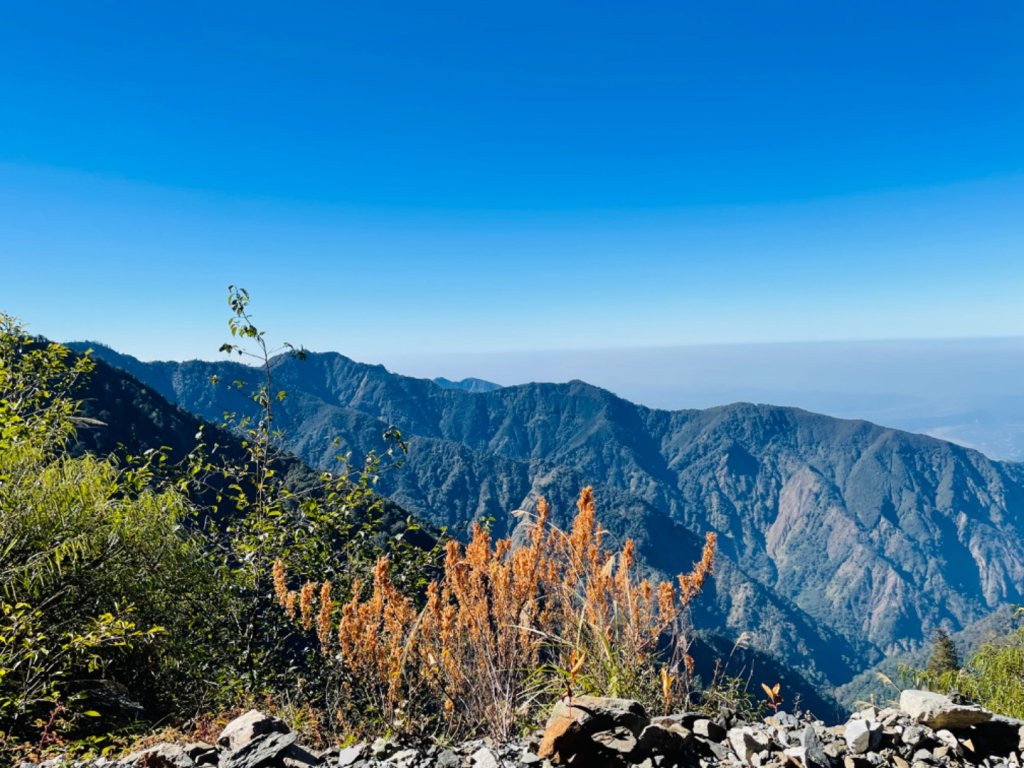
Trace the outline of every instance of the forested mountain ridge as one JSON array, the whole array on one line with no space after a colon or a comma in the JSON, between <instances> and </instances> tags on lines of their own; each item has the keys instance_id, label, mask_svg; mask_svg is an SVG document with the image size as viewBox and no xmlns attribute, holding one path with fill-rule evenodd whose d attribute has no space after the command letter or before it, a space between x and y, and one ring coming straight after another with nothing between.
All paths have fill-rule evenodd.
<instances>
[{"instance_id":1,"label":"forested mountain ridge","mask_svg":"<svg viewBox=\"0 0 1024 768\"><path fill-rule=\"evenodd\" d=\"M740 403L701 411L661 411L640 407L583 382L522 385L475 393L401 376L333 354L312 354L305 362L279 357L273 363L274 386L288 392L277 413L289 449L316 466L329 467L336 453L332 439L357 455L379 446L382 429L393 423L411 440L406 467L382 478L382 490L410 511L458 530L473 518L493 517L498 531L516 524L510 513L544 493L563 514L581 485L594 484L606 524L616 535L634 535L649 565L664 571L680 570L694 560L701 534L712 529L719 534L721 557L711 593L701 602L702 621L719 622L734 633L750 631L757 646L833 685L845 683L868 664L925 640L936 625L958 630L1006 603L1021 602L1024 591L1024 469L945 442L857 421L844 421L789 408ZM120 365L186 409L211 420L244 407L244 400L223 383L256 376L256 371L234 363L142 363L95 346L97 356Z\"/></svg>"}]
</instances>

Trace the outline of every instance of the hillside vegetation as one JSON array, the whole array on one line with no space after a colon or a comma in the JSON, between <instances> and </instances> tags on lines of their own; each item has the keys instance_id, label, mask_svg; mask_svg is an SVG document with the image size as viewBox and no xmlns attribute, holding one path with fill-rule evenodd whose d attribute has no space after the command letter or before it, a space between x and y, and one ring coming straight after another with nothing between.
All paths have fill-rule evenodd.
<instances>
[{"instance_id":1,"label":"hillside vegetation","mask_svg":"<svg viewBox=\"0 0 1024 768\"><path fill-rule=\"evenodd\" d=\"M547 496L555 510L568 510L579 487L592 484L601 501L601 521L619 541L634 537L641 561L660 573L673 573L695 560L706 532L719 536L718 575L698 609L699 624L749 638L751 645L801 670L824 689L842 685L874 663L926 644L935 628L960 631L1007 604L1021 602L1024 589L1024 469L942 441L861 422L839 420L788 408L743 403L700 411L658 411L638 406L584 383L520 385L476 393L446 388L330 354L312 354L302 363L285 356L272 361L273 376L290 394L278 413L287 448L317 467L329 467L339 449L359 454L372 447L386 425L396 425L410 443L404 470L382 478L380 490L416 515L464 536L474 520L493 518L496 533L514 529L519 520L509 514ZM232 363L145 363L98 348L96 353L137 376L189 411L212 419L241 406L230 387L210 387L209 379L254 381L254 371Z\"/></svg>"},{"instance_id":2,"label":"hillside vegetation","mask_svg":"<svg viewBox=\"0 0 1024 768\"><path fill-rule=\"evenodd\" d=\"M179 722L263 700L307 708L314 722L330 725L331 670L312 639L279 609L274 597L272 564L284 557L294 573L334 577L341 591L385 556L397 557L396 583L421 585L430 571L430 551L387 533L388 505L370 489L376 458L354 474L325 476L297 473L313 485L296 491L287 482L293 463L275 453L269 423L237 422L238 437L209 427L127 383L108 376L97 389L93 362L60 346L29 337L10 317L0 316L0 757L57 749L72 737L80 749L101 750L116 739L159 721ZM153 412L194 425L191 452L176 456L173 448L148 448L138 456L122 445L112 454L89 450L107 425L82 413L81 392L129 394L92 402L100 416L127 405L136 415L121 425L132 441L149 439Z\"/></svg>"},{"instance_id":3,"label":"hillside vegetation","mask_svg":"<svg viewBox=\"0 0 1024 768\"><path fill-rule=\"evenodd\" d=\"M278 448L276 414L288 397L263 378L246 392L255 414L233 417L226 432L166 405L155 395L67 348L28 336L15 320L3 316L0 330L0 760L64 750L95 752L111 749L160 722L194 730L240 708L259 704L322 742L337 742L359 732L505 737L535 725L560 696L595 693L635 697L654 711L713 704L712 691L699 691L691 649L690 606L711 574L716 538L709 533L690 569L669 580L651 581L636 569L634 542L613 546L597 520L593 492L584 489L571 527L555 527L543 499L523 525L526 540L496 539L478 522L467 545L426 537L412 517L394 534L394 508L372 489L387 460L402 455L402 435L386 429L391 447L354 466L343 460L332 472L302 473ZM272 373L262 333L251 324L243 291L233 294L235 350L255 354L264 374ZM142 447L160 435L159 422L195 429L192 446ZM106 419L116 414L128 439L104 454ZM83 390L92 393L90 417L79 398Z\"/></svg>"}]
</instances>

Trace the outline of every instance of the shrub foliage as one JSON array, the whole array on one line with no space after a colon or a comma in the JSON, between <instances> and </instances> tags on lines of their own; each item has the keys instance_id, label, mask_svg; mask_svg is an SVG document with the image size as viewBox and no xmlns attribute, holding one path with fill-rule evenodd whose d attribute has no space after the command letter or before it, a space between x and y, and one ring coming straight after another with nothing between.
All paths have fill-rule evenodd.
<instances>
[{"instance_id":1,"label":"shrub foliage","mask_svg":"<svg viewBox=\"0 0 1024 768\"><path fill-rule=\"evenodd\" d=\"M542 499L515 539L495 540L478 524L466 544L424 534L414 520L399 517L373 489L379 472L400 462L406 446L396 429L386 431L386 450L353 467L344 458L333 473L294 472L296 462L279 452L274 407L287 396L272 389L271 350L251 317L247 292L230 288L232 342L222 350L251 358L266 374L255 392L239 388L240 410L224 419L238 440L233 448L208 443L202 429L189 456L172 462L168 450L147 450L142 456L81 454L75 445L76 429L103 426L83 418L75 392L94 367L91 359L30 336L14 318L0 314L0 761L59 749L98 752L153 722L211 722L211 714L259 702L326 740L384 729L454 737L486 733L503 738L528 725L559 696L588 692L639 698L656 709L680 706L690 698L687 610L711 571L715 542L712 534L693 572L655 584L638 572L631 540L612 552L596 519L593 493L584 488L571 530L555 529Z\"/></svg>"}]
</instances>

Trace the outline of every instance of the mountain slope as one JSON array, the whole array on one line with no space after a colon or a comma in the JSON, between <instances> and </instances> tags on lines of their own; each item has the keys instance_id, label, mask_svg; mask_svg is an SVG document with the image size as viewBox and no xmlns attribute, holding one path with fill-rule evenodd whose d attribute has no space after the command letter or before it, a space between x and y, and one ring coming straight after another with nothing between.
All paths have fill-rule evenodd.
<instances>
[{"instance_id":1,"label":"mountain slope","mask_svg":"<svg viewBox=\"0 0 1024 768\"><path fill-rule=\"evenodd\" d=\"M582 484L595 484L604 522L617 536L634 535L648 564L662 571L677 571L690 565L702 534L718 531L722 558L712 591L701 604L705 621L719 622L735 633L752 631L754 645L806 670L813 678L839 685L882 658L917 645L939 624L955 631L980 619L1004 603L1021 601L1024 588L1024 469L945 442L856 421L844 421L789 408L740 404L699 411L659 411L638 406L582 382L521 385L481 393L443 388L430 381L404 377L333 354L313 354L304 362L279 357L273 363L275 384L289 393L278 414L290 449L314 465L328 467L334 459L333 438L357 454L379 447L384 426L395 423L412 442L406 467L384 478L384 490L410 511L457 529L476 517L492 516L499 531L516 524L510 513L543 493L564 513ZM212 420L245 405L235 392L210 386L209 378L254 380L256 371L233 363L147 363L110 357L187 409Z\"/></svg>"},{"instance_id":2,"label":"mountain slope","mask_svg":"<svg viewBox=\"0 0 1024 768\"><path fill-rule=\"evenodd\" d=\"M162 394L122 368L113 366L96 355L94 369L83 381L74 394L81 402L80 414L100 423L88 423L78 428L72 454L93 453L97 455L140 455L151 449L165 449L172 463L183 459L195 448L200 431L208 449L212 447L217 456L229 463L244 464L247 454L240 438L235 434L170 402ZM422 521L414 533L405 530L410 513L391 499L386 499L381 520L382 538L402 532L407 541L426 550L433 546L439 534L437 528ZM299 458L285 454L274 459L274 468L289 489L295 492L319 493L319 473ZM224 491L229 478L210 476L206 481L209 486L204 496L206 503L213 503L215 493ZM73 345L81 352L89 345ZM225 514L234 514L228 507Z\"/></svg>"}]
</instances>

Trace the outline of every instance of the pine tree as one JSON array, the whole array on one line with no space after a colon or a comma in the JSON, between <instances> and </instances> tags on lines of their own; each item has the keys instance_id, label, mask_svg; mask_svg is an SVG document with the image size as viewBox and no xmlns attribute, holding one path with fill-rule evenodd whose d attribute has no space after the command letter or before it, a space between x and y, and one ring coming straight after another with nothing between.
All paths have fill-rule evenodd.
<instances>
[{"instance_id":1,"label":"pine tree","mask_svg":"<svg viewBox=\"0 0 1024 768\"><path fill-rule=\"evenodd\" d=\"M959 670L961 665L956 645L946 632L941 629L936 629L933 638L932 650L927 669L929 676L938 676L945 673Z\"/></svg>"}]
</instances>

